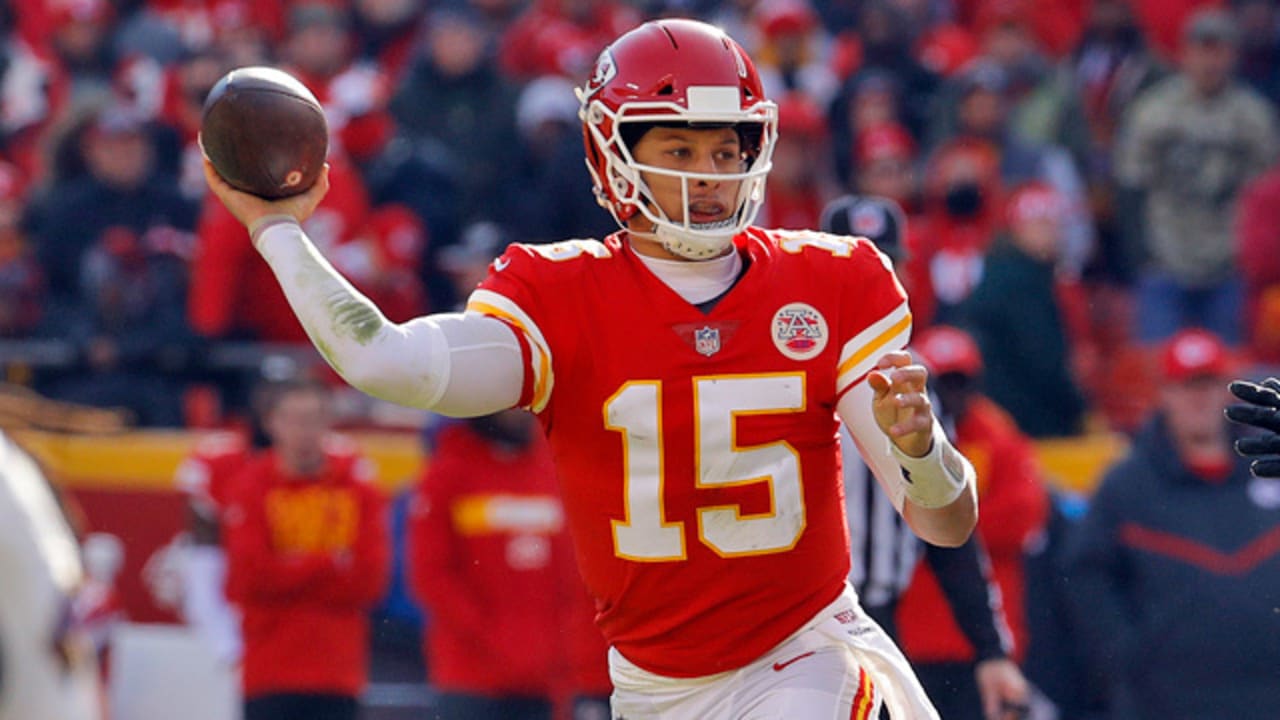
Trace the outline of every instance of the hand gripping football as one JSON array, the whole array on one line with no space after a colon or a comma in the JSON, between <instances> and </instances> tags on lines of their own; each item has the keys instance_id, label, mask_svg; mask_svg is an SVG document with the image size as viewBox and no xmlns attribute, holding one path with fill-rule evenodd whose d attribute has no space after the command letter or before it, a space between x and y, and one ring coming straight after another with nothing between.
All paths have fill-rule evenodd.
<instances>
[{"instance_id":1,"label":"hand gripping football","mask_svg":"<svg viewBox=\"0 0 1280 720\"><path fill-rule=\"evenodd\" d=\"M298 80L284 71L268 67L243 67L228 72L211 90L204 104L199 140L203 152L221 177L235 188L268 199L278 199L307 191L316 180L324 164L328 148L328 128L323 109L313 94Z\"/></svg>"}]
</instances>

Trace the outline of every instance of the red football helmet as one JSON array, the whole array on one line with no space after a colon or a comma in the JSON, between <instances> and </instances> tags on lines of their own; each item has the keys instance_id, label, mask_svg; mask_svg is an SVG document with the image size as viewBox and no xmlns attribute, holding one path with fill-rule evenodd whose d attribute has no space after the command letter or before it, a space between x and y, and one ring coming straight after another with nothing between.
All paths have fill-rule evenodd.
<instances>
[{"instance_id":1,"label":"red football helmet","mask_svg":"<svg viewBox=\"0 0 1280 720\"><path fill-rule=\"evenodd\" d=\"M602 52L586 85L578 90L588 166L594 180L596 198L622 226L638 213L654 223L654 234L669 251L694 260L718 256L732 243L732 239L752 222L762 203L766 179L777 134L777 107L765 97L756 69L741 47L718 28L702 22L680 19L666 19L646 23L618 38ZM622 126L627 123L673 123L736 127L743 142L744 171L720 174L676 171L637 163L623 137ZM740 182L736 211L727 219L717 223L691 224L688 210L689 182L700 180ZM641 171L680 178L685 200L684 217L673 221L660 209L641 176Z\"/></svg>"}]
</instances>

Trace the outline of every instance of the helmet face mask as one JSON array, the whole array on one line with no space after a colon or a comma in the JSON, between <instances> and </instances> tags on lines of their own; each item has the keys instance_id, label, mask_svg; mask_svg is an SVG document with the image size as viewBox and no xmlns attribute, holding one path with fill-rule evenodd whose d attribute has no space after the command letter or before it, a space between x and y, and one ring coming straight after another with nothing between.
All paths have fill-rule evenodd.
<instances>
[{"instance_id":1,"label":"helmet face mask","mask_svg":"<svg viewBox=\"0 0 1280 720\"><path fill-rule=\"evenodd\" d=\"M689 259L705 259L724 254L736 236L753 221L763 201L764 187L777 134L777 106L765 99L756 72L743 51L719 29L696 21L666 20L646 24L621 37L602 53L591 80L578 93L589 167L598 200L624 229L638 215L652 224L651 234L670 252ZM638 163L627 141L636 124L689 127L693 129L732 127L737 131L743 148L744 167L738 172L712 173L685 171ZM729 217L717 223L692 223L689 208L690 185L703 181L738 184L738 194ZM682 217L670 218L660 207L644 175L676 178L681 184Z\"/></svg>"}]
</instances>

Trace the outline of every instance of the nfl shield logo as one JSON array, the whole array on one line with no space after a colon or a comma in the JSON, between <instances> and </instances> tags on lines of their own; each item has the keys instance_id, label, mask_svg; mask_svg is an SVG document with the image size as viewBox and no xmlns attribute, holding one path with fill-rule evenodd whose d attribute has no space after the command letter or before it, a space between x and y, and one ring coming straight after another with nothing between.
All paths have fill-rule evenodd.
<instances>
[{"instance_id":1,"label":"nfl shield logo","mask_svg":"<svg viewBox=\"0 0 1280 720\"><path fill-rule=\"evenodd\" d=\"M719 351L721 346L719 329L707 326L700 329L695 330L695 350L699 353L709 357Z\"/></svg>"}]
</instances>

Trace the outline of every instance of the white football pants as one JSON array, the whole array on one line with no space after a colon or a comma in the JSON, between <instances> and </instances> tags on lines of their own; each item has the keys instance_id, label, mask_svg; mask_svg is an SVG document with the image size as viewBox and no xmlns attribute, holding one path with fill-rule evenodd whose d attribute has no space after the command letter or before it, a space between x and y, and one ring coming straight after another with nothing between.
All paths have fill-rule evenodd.
<instances>
[{"instance_id":1,"label":"white football pants","mask_svg":"<svg viewBox=\"0 0 1280 720\"><path fill-rule=\"evenodd\" d=\"M609 652L610 673L615 689L611 699L613 720L861 720L878 718L879 705L883 702L895 720L938 720L938 716L904 656L888 636L860 607L853 589L847 586L844 593L793 635L755 661L737 670L696 678L672 678L650 673L633 664L612 648Z\"/></svg>"}]
</instances>

